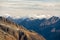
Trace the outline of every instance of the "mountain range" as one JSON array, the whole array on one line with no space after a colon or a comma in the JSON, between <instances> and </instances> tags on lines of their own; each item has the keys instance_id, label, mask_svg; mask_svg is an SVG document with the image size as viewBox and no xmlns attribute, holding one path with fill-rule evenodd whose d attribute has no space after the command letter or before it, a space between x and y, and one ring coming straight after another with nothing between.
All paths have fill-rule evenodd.
<instances>
[{"instance_id":1,"label":"mountain range","mask_svg":"<svg viewBox=\"0 0 60 40\"><path fill-rule=\"evenodd\" d=\"M6 18L9 19L16 23L16 24L24 26L25 28L31 31L37 32L37 33L42 35L46 40L60 40L60 18L56 16L53 16L48 19L47 18L37 19L39 18L35 19L33 17L29 18L28 17L26 18L22 18L14 19L10 17Z\"/></svg>"}]
</instances>

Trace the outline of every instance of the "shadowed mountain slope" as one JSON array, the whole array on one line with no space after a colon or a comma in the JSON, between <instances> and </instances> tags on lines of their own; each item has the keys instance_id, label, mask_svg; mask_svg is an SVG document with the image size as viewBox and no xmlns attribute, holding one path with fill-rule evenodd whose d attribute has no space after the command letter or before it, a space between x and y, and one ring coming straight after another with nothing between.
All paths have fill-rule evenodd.
<instances>
[{"instance_id":1,"label":"shadowed mountain slope","mask_svg":"<svg viewBox=\"0 0 60 40\"><path fill-rule=\"evenodd\" d=\"M60 17L54 16L50 17L49 19L45 18L40 19L36 18L38 19L31 18L33 19L29 18L22 18L14 19L13 21L18 24L21 25L22 25L26 28L31 31L32 30L42 35L43 36L45 36L43 37L47 39L45 40L60 40L59 36L60 38ZM11 20L12 20L12 19L11 18Z\"/></svg>"}]
</instances>

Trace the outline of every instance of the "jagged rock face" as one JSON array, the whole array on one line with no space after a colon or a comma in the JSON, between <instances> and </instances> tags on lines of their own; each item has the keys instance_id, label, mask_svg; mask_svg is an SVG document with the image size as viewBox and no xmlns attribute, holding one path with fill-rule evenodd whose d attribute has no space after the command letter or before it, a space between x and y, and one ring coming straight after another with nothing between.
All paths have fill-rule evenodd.
<instances>
[{"instance_id":1,"label":"jagged rock face","mask_svg":"<svg viewBox=\"0 0 60 40\"><path fill-rule=\"evenodd\" d=\"M45 40L42 36L37 34L38 33L32 32L31 32L23 27L18 25L13 22L12 22L7 19L3 17L0 17L0 40Z\"/></svg>"}]
</instances>

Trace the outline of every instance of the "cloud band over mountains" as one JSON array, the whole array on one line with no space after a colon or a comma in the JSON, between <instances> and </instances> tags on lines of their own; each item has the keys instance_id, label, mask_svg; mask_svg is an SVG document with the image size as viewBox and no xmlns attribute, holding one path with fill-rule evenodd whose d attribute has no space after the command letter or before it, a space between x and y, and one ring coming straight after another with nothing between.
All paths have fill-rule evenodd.
<instances>
[{"instance_id":1,"label":"cloud band over mountains","mask_svg":"<svg viewBox=\"0 0 60 40\"><path fill-rule=\"evenodd\" d=\"M31 1L27 0L26 1L25 0L21 0L20 2L19 0L16 1L19 1L19 2L7 2L7 0L6 0L6 2L0 2L0 13L2 16L3 14L9 14L13 16L27 16L28 15L28 16L38 15L39 14L39 15L46 15L47 14L47 15L51 15L52 16L54 15L54 16L60 16L60 3L59 3L60 1L59 0L56 0L54 1L54 0L49 0L49 1L48 0L31 0ZM1 0L4 1L4 0ZM10 1L12 1L10 0ZM14 14L16 14L14 15ZM8 0L9 1L9 0ZM14 0L13 0L14 1ZM59 1L59 2L58 1Z\"/></svg>"}]
</instances>

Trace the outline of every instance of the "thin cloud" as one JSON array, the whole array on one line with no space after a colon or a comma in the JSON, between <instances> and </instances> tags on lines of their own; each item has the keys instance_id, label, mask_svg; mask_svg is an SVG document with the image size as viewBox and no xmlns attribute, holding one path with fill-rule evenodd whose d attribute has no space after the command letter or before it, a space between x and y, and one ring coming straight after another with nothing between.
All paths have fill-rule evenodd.
<instances>
[{"instance_id":1,"label":"thin cloud","mask_svg":"<svg viewBox=\"0 0 60 40\"><path fill-rule=\"evenodd\" d=\"M22 9L35 10L48 10L52 11L53 10L60 11L60 3L42 3L44 2L38 3L33 3L35 2L31 3L0 3L0 9L2 6L2 8L15 9Z\"/></svg>"},{"instance_id":2,"label":"thin cloud","mask_svg":"<svg viewBox=\"0 0 60 40\"><path fill-rule=\"evenodd\" d=\"M1 1L37 1L48 2L60 2L60 0L0 0Z\"/></svg>"},{"instance_id":3,"label":"thin cloud","mask_svg":"<svg viewBox=\"0 0 60 40\"><path fill-rule=\"evenodd\" d=\"M6 14L7 13L13 15L11 16L27 16L28 15L33 16L34 14L38 15L36 14L43 15L47 15L45 14L49 15L54 16L52 15L60 16L60 3L56 3L44 2L37 2L31 1L33 2L2 2L4 3L0 2L0 15ZM15 14L16 15L14 15L14 14ZM23 14L24 14L25 15L23 15Z\"/></svg>"}]
</instances>

